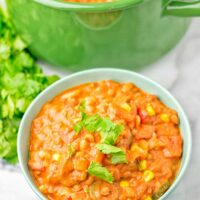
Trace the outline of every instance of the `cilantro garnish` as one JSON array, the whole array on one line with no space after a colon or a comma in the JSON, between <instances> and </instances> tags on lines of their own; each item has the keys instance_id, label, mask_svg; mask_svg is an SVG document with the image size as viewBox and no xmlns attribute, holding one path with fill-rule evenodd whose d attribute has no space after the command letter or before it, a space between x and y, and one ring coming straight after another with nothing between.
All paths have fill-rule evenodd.
<instances>
[{"instance_id":1,"label":"cilantro garnish","mask_svg":"<svg viewBox=\"0 0 200 200\"><path fill-rule=\"evenodd\" d=\"M81 115L81 120L74 125L74 131L77 133L81 132L83 128L92 133L97 132L100 134L101 138L101 144L98 144L97 147L102 153L107 154L111 154L111 162L114 164L123 163L127 163L126 154L121 150L123 149L113 146L115 143L119 135L123 129L123 126L118 124L113 123L108 117L104 118L97 114L93 115L90 115L84 112L85 108L85 104L81 103L79 109L80 107ZM108 169L97 163L93 162L92 161L88 169L88 173L92 175L102 179L110 183L113 183L113 178L112 174L108 171Z\"/></svg>"},{"instance_id":2,"label":"cilantro garnish","mask_svg":"<svg viewBox=\"0 0 200 200\"><path fill-rule=\"evenodd\" d=\"M122 152L122 149L121 148L106 144L97 144L96 146L102 153L107 154L113 154Z\"/></svg>"},{"instance_id":3,"label":"cilantro garnish","mask_svg":"<svg viewBox=\"0 0 200 200\"><path fill-rule=\"evenodd\" d=\"M97 147L102 153L107 154L111 154L111 162L114 164L123 163L127 163L126 154L120 148L113 146L115 143L119 135L123 129L123 126L118 124L113 123L108 117L104 118L97 114L93 115L86 114L84 111L85 107L85 103L83 101L80 105L81 115L82 116L81 120L74 125L74 130L77 134L78 133L84 128L88 131L92 133L94 132L98 132L101 136L101 144L98 144Z\"/></svg>"},{"instance_id":4,"label":"cilantro garnish","mask_svg":"<svg viewBox=\"0 0 200 200\"><path fill-rule=\"evenodd\" d=\"M89 115L83 112L82 113L82 117L81 121L80 121L74 125L74 129L76 133L79 133L84 127L87 131L92 132L98 132L101 136L101 143L103 143L113 145L116 141L119 135L123 129L123 126L121 125L115 124L108 118L103 118L99 115L97 114L93 115Z\"/></svg>"},{"instance_id":5,"label":"cilantro garnish","mask_svg":"<svg viewBox=\"0 0 200 200\"><path fill-rule=\"evenodd\" d=\"M102 153L107 154L111 154L111 161L113 164L126 163L128 162L126 158L126 154L125 153L121 148L110 145L104 144L98 144L96 145L97 147Z\"/></svg>"},{"instance_id":6,"label":"cilantro garnish","mask_svg":"<svg viewBox=\"0 0 200 200\"><path fill-rule=\"evenodd\" d=\"M89 174L97 177L110 183L114 183L113 182L114 179L112 175L107 168L103 167L99 163L93 162L91 162L90 167L89 165L88 172Z\"/></svg>"},{"instance_id":7,"label":"cilantro garnish","mask_svg":"<svg viewBox=\"0 0 200 200\"><path fill-rule=\"evenodd\" d=\"M111 158L111 162L114 164L124 163L128 163L126 156L126 155L123 151L118 153L112 154Z\"/></svg>"},{"instance_id":8,"label":"cilantro garnish","mask_svg":"<svg viewBox=\"0 0 200 200\"><path fill-rule=\"evenodd\" d=\"M82 130L83 126L83 125L82 121L79 121L79 122L75 124L73 128L76 133L78 133Z\"/></svg>"}]
</instances>

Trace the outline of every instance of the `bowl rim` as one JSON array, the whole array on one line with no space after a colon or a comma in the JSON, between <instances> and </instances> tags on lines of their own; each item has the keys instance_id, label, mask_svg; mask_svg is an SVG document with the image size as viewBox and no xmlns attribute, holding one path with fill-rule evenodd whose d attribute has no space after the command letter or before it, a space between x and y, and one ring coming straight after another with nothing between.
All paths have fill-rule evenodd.
<instances>
[{"instance_id":1,"label":"bowl rim","mask_svg":"<svg viewBox=\"0 0 200 200\"><path fill-rule=\"evenodd\" d=\"M179 103L176 99L169 91L159 84L151 79L145 76L133 71L123 69L111 68L97 68L93 69L85 70L68 75L63 78L62 78L51 85L41 92L32 102L29 106L23 117L19 128L17 142L17 149L19 162L23 175L28 183L29 185L38 197L43 200L47 200L44 196L39 190L35 184L30 180L26 171L23 164L23 161L21 149L21 142L23 139L23 127L25 126L26 122L26 116L27 116L29 112L31 112L35 104L37 104L38 100L44 96L49 93L50 90L55 89L62 83L68 80L68 79L72 79L77 77L91 73L105 72L120 73L120 72L124 73L128 73L144 81L149 83L164 92L173 102L177 107L182 116L183 120L185 124L185 133L186 131L188 137L187 144L188 145L187 150L185 153L185 159L183 163L182 161L181 167L179 170L179 172L174 181L167 191L159 198L159 200L163 200L165 199L172 193L179 183L184 174L189 163L191 154L192 146L192 141L191 130L189 122L187 117L184 111ZM57 95L59 95L59 91ZM134 84L134 79L133 82Z\"/></svg>"},{"instance_id":2,"label":"bowl rim","mask_svg":"<svg viewBox=\"0 0 200 200\"><path fill-rule=\"evenodd\" d=\"M61 0L33 0L34 2L50 7L57 9L73 11L89 12L92 11L112 11L120 9L127 8L133 6L139 5L150 0L118 0L110 2L94 3L83 3L69 2L65 2Z\"/></svg>"}]
</instances>

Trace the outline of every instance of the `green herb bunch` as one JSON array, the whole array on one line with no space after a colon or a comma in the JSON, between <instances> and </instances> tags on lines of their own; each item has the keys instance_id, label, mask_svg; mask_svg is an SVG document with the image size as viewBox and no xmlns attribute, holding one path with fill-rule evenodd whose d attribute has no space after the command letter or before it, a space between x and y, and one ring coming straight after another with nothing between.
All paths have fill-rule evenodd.
<instances>
[{"instance_id":1,"label":"green herb bunch","mask_svg":"<svg viewBox=\"0 0 200 200\"><path fill-rule=\"evenodd\" d=\"M17 157L16 144L18 129L21 119L27 108L34 98L43 90L52 83L59 78L56 76L50 76L48 77L43 74L40 68L36 63L35 60L29 52L28 52L26 43L17 35L13 26L10 20L1 8L0 11L0 158L4 159L10 163L17 163Z\"/></svg>"}]
</instances>

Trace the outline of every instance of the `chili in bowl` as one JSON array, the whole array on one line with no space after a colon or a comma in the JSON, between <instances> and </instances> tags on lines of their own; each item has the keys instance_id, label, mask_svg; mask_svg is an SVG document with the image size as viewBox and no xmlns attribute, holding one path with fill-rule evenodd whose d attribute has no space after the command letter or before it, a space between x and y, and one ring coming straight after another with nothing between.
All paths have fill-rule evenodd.
<instances>
[{"instance_id":1,"label":"chili in bowl","mask_svg":"<svg viewBox=\"0 0 200 200\"><path fill-rule=\"evenodd\" d=\"M23 172L28 182L40 199L61 200L99 199L104 200L110 199L115 200L146 200L163 199L168 196L178 183L186 169L189 160L191 149L191 136L189 123L182 109L175 99L163 88L156 83L136 73L124 70L112 69L96 69L81 72L71 75L55 83L38 96L28 109L21 123L18 140L18 151L20 164Z\"/></svg>"}]
</instances>

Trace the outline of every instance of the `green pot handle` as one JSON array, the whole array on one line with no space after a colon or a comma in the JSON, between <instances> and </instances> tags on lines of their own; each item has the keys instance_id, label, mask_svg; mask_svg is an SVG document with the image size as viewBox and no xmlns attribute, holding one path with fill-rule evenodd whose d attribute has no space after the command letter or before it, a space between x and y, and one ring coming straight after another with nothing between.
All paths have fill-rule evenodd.
<instances>
[{"instance_id":1,"label":"green pot handle","mask_svg":"<svg viewBox=\"0 0 200 200\"><path fill-rule=\"evenodd\" d=\"M200 16L200 0L163 0L163 15L170 15L184 17L191 17Z\"/></svg>"}]
</instances>

